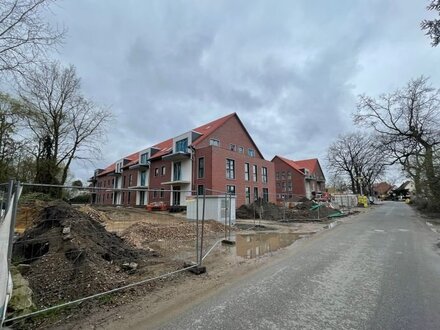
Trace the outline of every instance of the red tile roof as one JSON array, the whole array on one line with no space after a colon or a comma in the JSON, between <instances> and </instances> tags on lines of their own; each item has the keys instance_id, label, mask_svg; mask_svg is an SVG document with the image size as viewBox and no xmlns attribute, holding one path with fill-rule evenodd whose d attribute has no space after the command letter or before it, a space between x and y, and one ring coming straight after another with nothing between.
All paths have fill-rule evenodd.
<instances>
[{"instance_id":1,"label":"red tile roof","mask_svg":"<svg viewBox=\"0 0 440 330\"><path fill-rule=\"evenodd\" d=\"M385 194L392 190L393 186L389 184L386 182L381 182L373 185L373 190L382 195L383 194Z\"/></svg>"},{"instance_id":2,"label":"red tile roof","mask_svg":"<svg viewBox=\"0 0 440 330\"><path fill-rule=\"evenodd\" d=\"M157 148L155 149L160 149L160 151L159 151L152 156L151 159L157 158L167 154L171 151L173 146L172 147L173 138L166 140L159 143L151 147Z\"/></svg>"},{"instance_id":3,"label":"red tile roof","mask_svg":"<svg viewBox=\"0 0 440 330\"><path fill-rule=\"evenodd\" d=\"M115 164L117 163L113 163L104 169L105 170L97 175L98 177L106 174L114 172L116 166ZM130 163L137 160L138 158L138 152L134 153L133 153L123 158L123 159L127 159L131 162ZM128 164L124 166L125 168Z\"/></svg>"},{"instance_id":4,"label":"red tile roof","mask_svg":"<svg viewBox=\"0 0 440 330\"><path fill-rule=\"evenodd\" d=\"M314 158L315 159L310 159L294 161L301 169L303 168L307 168L311 173L315 173L315 171L319 168L319 164L318 159Z\"/></svg>"},{"instance_id":5,"label":"red tile roof","mask_svg":"<svg viewBox=\"0 0 440 330\"><path fill-rule=\"evenodd\" d=\"M282 160L294 169L302 174L304 174L304 172L300 170L305 168L307 169L312 173L316 173L316 171L321 168L320 167L318 159L314 158L312 159L300 160L296 161L292 160L280 156L276 156L273 158L277 157Z\"/></svg>"},{"instance_id":6,"label":"red tile roof","mask_svg":"<svg viewBox=\"0 0 440 330\"><path fill-rule=\"evenodd\" d=\"M280 156L276 156L273 158L277 157L283 161L291 167L298 172L303 175L305 175L305 173L301 171L301 167L298 166L295 161L291 160L288 159Z\"/></svg>"},{"instance_id":7,"label":"red tile roof","mask_svg":"<svg viewBox=\"0 0 440 330\"><path fill-rule=\"evenodd\" d=\"M203 135L193 143L194 146L198 144L227 121L229 119L236 115L236 113L232 113L228 115L217 119L213 121L191 130ZM161 149L150 158L153 159L158 158L167 154L171 152L173 145L172 147L173 138L166 140L152 146L154 148ZM129 159L130 163L124 166L125 167L133 165L138 162L138 155L140 151L139 151L123 158L125 159ZM115 163L109 165L106 169L97 176L105 175L114 171L115 169Z\"/></svg>"},{"instance_id":8,"label":"red tile roof","mask_svg":"<svg viewBox=\"0 0 440 330\"><path fill-rule=\"evenodd\" d=\"M203 135L192 144L195 146L199 144L201 142L209 135L221 126L229 119L235 116L236 114L237 113L233 113L228 115L201 126L194 129L192 130L199 133Z\"/></svg>"}]
</instances>

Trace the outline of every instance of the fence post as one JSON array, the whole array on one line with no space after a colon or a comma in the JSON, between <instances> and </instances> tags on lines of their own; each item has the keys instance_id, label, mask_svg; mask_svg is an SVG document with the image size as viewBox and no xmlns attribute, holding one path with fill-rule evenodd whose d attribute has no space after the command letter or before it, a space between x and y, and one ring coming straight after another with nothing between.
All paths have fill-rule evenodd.
<instances>
[{"instance_id":1,"label":"fence post","mask_svg":"<svg viewBox=\"0 0 440 330\"><path fill-rule=\"evenodd\" d=\"M285 196L282 197L283 201L282 204L283 202L283 222L285 222L286 218L285 220L286 211L286 207Z\"/></svg>"},{"instance_id":2,"label":"fence post","mask_svg":"<svg viewBox=\"0 0 440 330\"><path fill-rule=\"evenodd\" d=\"M231 229L232 213L232 194L229 194L229 221L228 236L229 242L231 239Z\"/></svg>"},{"instance_id":3,"label":"fence post","mask_svg":"<svg viewBox=\"0 0 440 330\"><path fill-rule=\"evenodd\" d=\"M319 201L318 202L318 209L317 207L318 213L318 222L320 219L320 207L321 205Z\"/></svg>"},{"instance_id":4,"label":"fence post","mask_svg":"<svg viewBox=\"0 0 440 330\"><path fill-rule=\"evenodd\" d=\"M8 257L9 267L11 264L12 254L13 244L13 240L15 231L16 217L19 199L21 190L21 186L20 182L16 182L15 187L15 191L13 201L9 201L12 202L12 213L10 227L9 240L8 253ZM13 182L11 179L10 186L10 187L14 187ZM11 190L11 199L12 197L12 188ZM10 206L8 206L8 211L10 208Z\"/></svg>"},{"instance_id":5,"label":"fence post","mask_svg":"<svg viewBox=\"0 0 440 330\"><path fill-rule=\"evenodd\" d=\"M10 180L8 184L7 198L6 200L5 211L5 215L8 210L9 209L12 196L12 193L14 185L14 180Z\"/></svg>"},{"instance_id":6,"label":"fence post","mask_svg":"<svg viewBox=\"0 0 440 330\"><path fill-rule=\"evenodd\" d=\"M206 192L206 190L204 190L203 195L202 215L202 224L201 233L200 252L198 265L199 267L202 265L203 257L203 245L204 229L205 211Z\"/></svg>"},{"instance_id":7,"label":"fence post","mask_svg":"<svg viewBox=\"0 0 440 330\"><path fill-rule=\"evenodd\" d=\"M199 260L199 192L197 189L196 202L196 261L198 264Z\"/></svg>"},{"instance_id":8,"label":"fence post","mask_svg":"<svg viewBox=\"0 0 440 330\"><path fill-rule=\"evenodd\" d=\"M225 236L224 238L226 241L227 237L227 209L228 211L227 202L227 193L225 193L224 198L224 204L225 206L224 213L225 229L224 227L225 232Z\"/></svg>"}]
</instances>

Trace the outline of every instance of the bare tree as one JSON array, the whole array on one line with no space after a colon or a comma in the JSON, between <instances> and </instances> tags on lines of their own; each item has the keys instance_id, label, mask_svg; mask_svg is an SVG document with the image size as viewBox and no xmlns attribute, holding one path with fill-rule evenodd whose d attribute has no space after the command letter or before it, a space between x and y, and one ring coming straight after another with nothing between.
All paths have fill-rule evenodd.
<instances>
[{"instance_id":1,"label":"bare tree","mask_svg":"<svg viewBox=\"0 0 440 330\"><path fill-rule=\"evenodd\" d=\"M440 20L438 19L434 19L430 20L423 20L421 23L421 28L426 31L426 35L430 37L432 46L437 46L440 42ZM431 0L430 4L426 8L431 11L436 11L440 16L440 0Z\"/></svg>"},{"instance_id":2,"label":"bare tree","mask_svg":"<svg viewBox=\"0 0 440 330\"><path fill-rule=\"evenodd\" d=\"M80 88L80 81L73 66L62 68L59 63L43 64L25 76L20 88L20 94L27 113L26 118L27 124L36 143L37 172L41 173L49 168L51 172L41 176L37 181L47 180L55 182L55 178L61 184L65 184L71 162L76 159L90 159L99 154L99 145L112 114L107 110L100 108L82 95ZM38 162L43 162L43 167L39 166Z\"/></svg>"},{"instance_id":3,"label":"bare tree","mask_svg":"<svg viewBox=\"0 0 440 330\"><path fill-rule=\"evenodd\" d=\"M409 82L405 88L396 90L392 93L380 95L377 99L364 95L359 96L358 111L355 117L355 122L372 128L380 135L380 139L384 146L394 157L394 162L399 162L409 170L411 166L424 164L421 169L426 177L427 183L431 197L440 198L440 182L435 167L435 154L440 143L440 91L431 87L428 83L428 79L422 76Z\"/></svg>"},{"instance_id":4,"label":"bare tree","mask_svg":"<svg viewBox=\"0 0 440 330\"><path fill-rule=\"evenodd\" d=\"M350 183L353 193L361 193L361 191L367 192L375 181L384 173L387 162L387 158L382 151L381 146L373 136L369 136L359 132L357 133L352 133L340 136L337 140L330 145L327 155L327 160L331 174L336 174L342 177L347 177Z\"/></svg>"},{"instance_id":5,"label":"bare tree","mask_svg":"<svg viewBox=\"0 0 440 330\"><path fill-rule=\"evenodd\" d=\"M47 49L58 45L61 41L65 33L64 29L59 31L53 28L43 20L42 14L54 0L0 0L0 72L22 72L23 68L29 64L34 63L41 57L44 56Z\"/></svg>"},{"instance_id":6,"label":"bare tree","mask_svg":"<svg viewBox=\"0 0 440 330\"><path fill-rule=\"evenodd\" d=\"M21 147L21 143L15 137L20 119L19 111L20 107L18 102L8 95L0 93L0 182L4 182L9 178L14 176L14 159L16 155Z\"/></svg>"}]
</instances>

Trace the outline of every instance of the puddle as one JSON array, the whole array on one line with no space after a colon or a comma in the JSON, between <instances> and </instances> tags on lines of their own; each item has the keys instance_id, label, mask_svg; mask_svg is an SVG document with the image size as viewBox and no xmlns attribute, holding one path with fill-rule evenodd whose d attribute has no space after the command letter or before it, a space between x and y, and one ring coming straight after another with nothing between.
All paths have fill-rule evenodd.
<instances>
[{"instance_id":1,"label":"puddle","mask_svg":"<svg viewBox=\"0 0 440 330\"><path fill-rule=\"evenodd\" d=\"M236 245L231 249L235 250L236 255L244 258L251 259L280 249L286 247L290 245L295 241L303 237L309 236L305 234L289 233L257 233L255 234L240 234L236 235L235 239Z\"/></svg>"}]
</instances>

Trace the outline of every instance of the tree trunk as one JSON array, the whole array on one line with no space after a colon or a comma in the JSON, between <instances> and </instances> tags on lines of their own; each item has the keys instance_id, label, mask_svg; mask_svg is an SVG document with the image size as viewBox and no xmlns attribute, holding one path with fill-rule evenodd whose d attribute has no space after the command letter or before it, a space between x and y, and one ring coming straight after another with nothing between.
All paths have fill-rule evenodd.
<instances>
[{"instance_id":1,"label":"tree trunk","mask_svg":"<svg viewBox=\"0 0 440 330\"><path fill-rule=\"evenodd\" d=\"M433 207L440 208L440 203L439 205L440 197L440 186L437 178L435 172L433 161L433 150L432 146L425 146L426 153L425 154L425 162L424 162L426 174L428 189L429 187L429 193L428 195Z\"/></svg>"}]
</instances>

